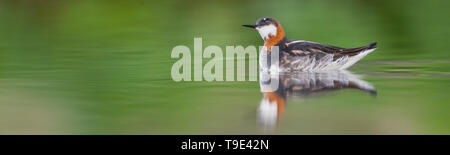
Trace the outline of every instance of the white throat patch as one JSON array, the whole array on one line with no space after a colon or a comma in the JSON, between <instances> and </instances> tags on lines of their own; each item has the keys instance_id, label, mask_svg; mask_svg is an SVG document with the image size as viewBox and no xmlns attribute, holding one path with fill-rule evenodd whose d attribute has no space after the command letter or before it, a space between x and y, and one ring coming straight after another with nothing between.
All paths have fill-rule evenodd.
<instances>
[{"instance_id":1,"label":"white throat patch","mask_svg":"<svg viewBox=\"0 0 450 155\"><path fill-rule=\"evenodd\" d=\"M268 39L269 38L269 34L273 36L276 36L277 34L277 27L275 25L271 24L269 25L267 25L259 27L256 28L263 39L264 40Z\"/></svg>"}]
</instances>

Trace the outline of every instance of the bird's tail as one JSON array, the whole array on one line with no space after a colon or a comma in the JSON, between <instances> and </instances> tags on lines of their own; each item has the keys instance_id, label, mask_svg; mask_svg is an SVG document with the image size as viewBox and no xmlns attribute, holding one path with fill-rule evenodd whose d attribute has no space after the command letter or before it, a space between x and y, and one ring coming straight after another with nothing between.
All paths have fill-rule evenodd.
<instances>
[{"instance_id":1,"label":"bird's tail","mask_svg":"<svg viewBox=\"0 0 450 155\"><path fill-rule=\"evenodd\" d=\"M377 48L377 42L373 42L375 43L372 43L368 45L367 44L368 49L372 49Z\"/></svg>"},{"instance_id":2,"label":"bird's tail","mask_svg":"<svg viewBox=\"0 0 450 155\"><path fill-rule=\"evenodd\" d=\"M377 47L377 42L373 42L375 43L372 43L368 45L355 48L351 48L343 49L345 50L341 53L343 54L353 56L365 51L371 50L374 51L371 49L376 49Z\"/></svg>"}]
</instances>

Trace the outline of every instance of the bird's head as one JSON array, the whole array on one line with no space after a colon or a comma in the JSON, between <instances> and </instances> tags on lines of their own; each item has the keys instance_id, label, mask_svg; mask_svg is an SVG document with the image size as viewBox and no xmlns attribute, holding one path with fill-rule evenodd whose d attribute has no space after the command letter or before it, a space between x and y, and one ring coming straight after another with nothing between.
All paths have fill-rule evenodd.
<instances>
[{"instance_id":1,"label":"bird's head","mask_svg":"<svg viewBox=\"0 0 450 155\"><path fill-rule=\"evenodd\" d=\"M267 42L276 42L276 43L283 39L285 36L284 30L282 28L279 22L276 20L272 18L267 17L265 18L261 18L257 20L256 25L242 25L242 26L256 29L259 33L264 41Z\"/></svg>"}]
</instances>

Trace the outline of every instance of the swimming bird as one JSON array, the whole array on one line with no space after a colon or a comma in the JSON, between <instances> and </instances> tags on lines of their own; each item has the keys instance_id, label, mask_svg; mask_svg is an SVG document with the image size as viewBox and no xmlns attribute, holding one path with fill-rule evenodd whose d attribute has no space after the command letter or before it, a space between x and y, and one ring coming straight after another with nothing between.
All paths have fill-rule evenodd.
<instances>
[{"instance_id":1,"label":"swimming bird","mask_svg":"<svg viewBox=\"0 0 450 155\"><path fill-rule=\"evenodd\" d=\"M315 71L338 70L343 70L351 66L364 57L375 50L377 43L375 42L365 46L354 48L344 48L322 44L314 42L302 40L288 40L282 27L278 21L272 18L261 18L257 20L256 25L242 25L242 26L256 29L259 33L264 41L264 46L269 50L260 53L260 65L262 56L263 55L267 56L267 61L270 70L274 66L278 66L279 71ZM270 65L270 57L272 46L278 46L279 50L279 60L277 65ZM264 66L261 66L263 70Z\"/></svg>"}]
</instances>

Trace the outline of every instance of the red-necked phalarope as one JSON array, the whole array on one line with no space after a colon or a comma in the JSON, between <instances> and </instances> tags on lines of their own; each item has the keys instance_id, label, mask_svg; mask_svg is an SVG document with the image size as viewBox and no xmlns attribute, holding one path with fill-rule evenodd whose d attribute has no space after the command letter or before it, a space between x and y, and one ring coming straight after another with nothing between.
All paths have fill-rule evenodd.
<instances>
[{"instance_id":1,"label":"red-necked phalarope","mask_svg":"<svg viewBox=\"0 0 450 155\"><path fill-rule=\"evenodd\" d=\"M354 48L343 48L302 40L288 40L283 29L278 21L272 18L262 18L256 21L256 25L243 25L243 26L256 29L264 40L264 45L267 49L271 49L272 46L279 46L279 67L280 71L313 71L336 70L343 70L353 65L359 60L376 49L376 42L365 46ZM267 56L270 56L270 50L267 50Z\"/></svg>"}]
</instances>

